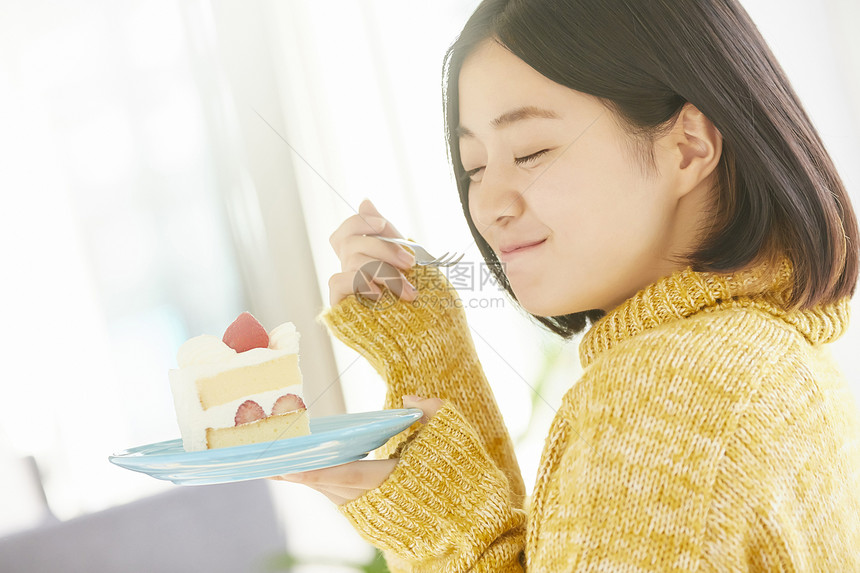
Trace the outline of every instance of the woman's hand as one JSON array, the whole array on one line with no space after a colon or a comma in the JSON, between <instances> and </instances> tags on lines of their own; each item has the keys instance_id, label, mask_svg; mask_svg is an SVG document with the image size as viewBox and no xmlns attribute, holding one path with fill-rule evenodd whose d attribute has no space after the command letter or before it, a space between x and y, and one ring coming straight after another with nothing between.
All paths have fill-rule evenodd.
<instances>
[{"instance_id":1,"label":"woman's hand","mask_svg":"<svg viewBox=\"0 0 860 573\"><path fill-rule=\"evenodd\" d=\"M411 269L415 261L414 256L402 247L364 235L372 235L376 234L394 238L403 238L388 220L383 218L372 203L366 199L359 206L358 214L347 218L330 237L330 242L341 263L341 272L333 275L329 280L330 304L333 306L351 294L357 293L376 301L382 294L381 285L391 285L391 281L400 281L402 288L391 289L400 293L400 298L409 301L415 300L417 293L414 287L407 280L401 271ZM363 273L366 279L355 281L358 273ZM356 285L360 285L360 289L356 291Z\"/></svg>"},{"instance_id":2,"label":"woman's hand","mask_svg":"<svg viewBox=\"0 0 860 573\"><path fill-rule=\"evenodd\" d=\"M278 476L271 479L304 484L322 493L338 506L360 497L368 491L378 487L390 476L399 459L389 459L387 460L361 460L337 466L315 470ZM443 401L437 398L424 399L414 396L403 396L404 408L420 408L425 414L419 421L426 423L441 408Z\"/></svg>"}]
</instances>

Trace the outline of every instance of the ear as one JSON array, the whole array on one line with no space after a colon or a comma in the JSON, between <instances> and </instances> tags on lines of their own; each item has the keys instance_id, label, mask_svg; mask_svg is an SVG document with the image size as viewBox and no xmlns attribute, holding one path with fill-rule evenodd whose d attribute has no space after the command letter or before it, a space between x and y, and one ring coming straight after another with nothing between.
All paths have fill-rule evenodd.
<instances>
[{"instance_id":1,"label":"ear","mask_svg":"<svg viewBox=\"0 0 860 573\"><path fill-rule=\"evenodd\" d=\"M671 147L675 150L672 168L676 169L680 182L679 190L683 195L696 187L704 180L710 176L718 164L722 150L722 135L708 118L692 104L686 102L680 112L673 129L669 136L672 140Z\"/></svg>"}]
</instances>

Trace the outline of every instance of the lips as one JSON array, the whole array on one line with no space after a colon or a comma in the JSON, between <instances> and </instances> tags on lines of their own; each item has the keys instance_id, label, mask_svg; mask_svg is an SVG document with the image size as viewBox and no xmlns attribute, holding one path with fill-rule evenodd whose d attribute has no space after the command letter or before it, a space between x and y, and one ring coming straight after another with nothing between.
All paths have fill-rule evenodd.
<instances>
[{"instance_id":1,"label":"lips","mask_svg":"<svg viewBox=\"0 0 860 573\"><path fill-rule=\"evenodd\" d=\"M500 247L501 253L506 254L514 252L518 250L523 249L537 245L542 243L547 239L543 238L543 239L505 245Z\"/></svg>"},{"instance_id":2,"label":"lips","mask_svg":"<svg viewBox=\"0 0 860 573\"><path fill-rule=\"evenodd\" d=\"M500 247L500 253L499 257L502 262L507 262L513 258L517 257L522 253L526 253L537 248L545 242L546 238L526 241L524 242L510 243Z\"/></svg>"}]
</instances>

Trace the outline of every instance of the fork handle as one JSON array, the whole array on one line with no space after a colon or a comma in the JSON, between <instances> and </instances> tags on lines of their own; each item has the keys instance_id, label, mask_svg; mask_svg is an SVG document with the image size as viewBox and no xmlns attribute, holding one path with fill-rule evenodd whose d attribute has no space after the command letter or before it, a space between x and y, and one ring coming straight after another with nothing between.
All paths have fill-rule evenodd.
<instances>
[{"instance_id":1,"label":"fork handle","mask_svg":"<svg viewBox=\"0 0 860 573\"><path fill-rule=\"evenodd\" d=\"M387 237L380 235L366 235L388 242L401 245L413 247L417 246L417 244L411 241L404 239L393 238Z\"/></svg>"}]
</instances>

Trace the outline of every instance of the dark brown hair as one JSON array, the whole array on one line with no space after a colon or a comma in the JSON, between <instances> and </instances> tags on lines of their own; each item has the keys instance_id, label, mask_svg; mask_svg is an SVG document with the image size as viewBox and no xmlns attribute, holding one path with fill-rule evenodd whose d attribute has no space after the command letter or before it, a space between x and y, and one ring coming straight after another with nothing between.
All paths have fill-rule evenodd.
<instances>
[{"instance_id":1,"label":"dark brown hair","mask_svg":"<svg viewBox=\"0 0 860 573\"><path fill-rule=\"evenodd\" d=\"M443 94L447 144L465 217L485 261L510 296L516 300L497 257L476 228L468 209L469 179L462 166L456 129L459 123L458 80L464 59L484 40L493 39L544 76L557 83L601 99L635 140L649 142L676 118L685 102L690 102L710 119L723 137L722 153L716 172L715 221L711 231L685 260L695 271L732 272L755 262L789 257L794 269L794 283L788 304L791 309L805 309L853 295L858 275L858 227L848 194L820 138L783 71L746 12L736 0L683 0L661 1L604 0L486 0L478 6L444 57ZM567 339L604 315L600 309L559 316L533 318Z\"/></svg>"}]
</instances>

